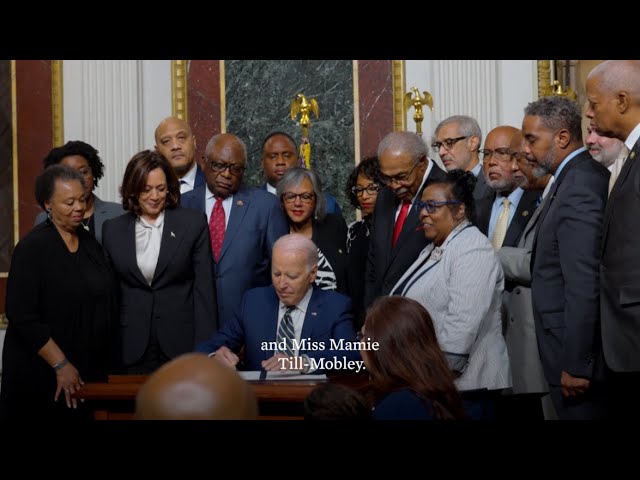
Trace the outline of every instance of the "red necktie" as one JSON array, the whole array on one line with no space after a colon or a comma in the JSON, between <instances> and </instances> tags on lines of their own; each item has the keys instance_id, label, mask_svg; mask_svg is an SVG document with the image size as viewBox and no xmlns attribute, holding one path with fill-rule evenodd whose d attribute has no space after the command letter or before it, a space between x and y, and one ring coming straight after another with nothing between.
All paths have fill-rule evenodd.
<instances>
[{"instance_id":1,"label":"red necktie","mask_svg":"<svg viewBox=\"0 0 640 480\"><path fill-rule=\"evenodd\" d=\"M223 207L223 199L220 197L215 197L216 201L211 214L209 222L209 228L212 250L216 263L219 259L224 241L225 229L225 213Z\"/></svg>"},{"instance_id":2,"label":"red necktie","mask_svg":"<svg viewBox=\"0 0 640 480\"><path fill-rule=\"evenodd\" d=\"M396 221L393 234L392 244L392 248L394 248L402 230L405 221L411 204L410 202L408 203L403 203L402 207Z\"/></svg>"}]
</instances>

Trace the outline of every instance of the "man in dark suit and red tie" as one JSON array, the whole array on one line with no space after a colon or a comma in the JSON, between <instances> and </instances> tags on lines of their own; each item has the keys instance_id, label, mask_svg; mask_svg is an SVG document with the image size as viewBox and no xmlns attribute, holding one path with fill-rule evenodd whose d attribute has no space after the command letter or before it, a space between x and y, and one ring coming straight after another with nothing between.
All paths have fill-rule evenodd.
<instances>
[{"instance_id":1,"label":"man in dark suit and red tie","mask_svg":"<svg viewBox=\"0 0 640 480\"><path fill-rule=\"evenodd\" d=\"M595 419L604 416L604 368L600 344L599 263L602 223L608 190L609 170L594 160L583 145L580 110L575 102L565 97L550 96L531 103L526 107L522 130L525 140L524 151L528 160L534 165L534 175L542 176L552 172L554 180L540 215L531 258L532 272L532 301L539 352L555 409L560 419Z\"/></svg>"},{"instance_id":2,"label":"man in dark suit and red tie","mask_svg":"<svg viewBox=\"0 0 640 480\"><path fill-rule=\"evenodd\" d=\"M412 132L391 132L381 142L378 149L381 178L388 188L383 188L378 195L372 219L372 229L367 266L364 302L365 307L369 306L376 297L387 294L418 256L428 242L422 231L415 231L419 226L419 212L412 206L416 199L420 200L422 192L430 181L444 178L446 174L427 156L428 148L420 136Z\"/></svg>"},{"instance_id":3,"label":"man in dark suit and red tie","mask_svg":"<svg viewBox=\"0 0 640 480\"><path fill-rule=\"evenodd\" d=\"M218 294L218 316L221 327L230 320L245 291L251 288L270 284L270 264L272 247L277 239L288 232L288 224L277 198L264 190L241 184L246 166L247 151L244 142L232 134L217 134L210 139L205 150L205 167L206 185L185 194L181 202L183 206L205 212L207 215L215 266L216 290Z\"/></svg>"},{"instance_id":4,"label":"man in dark suit and red tie","mask_svg":"<svg viewBox=\"0 0 640 480\"><path fill-rule=\"evenodd\" d=\"M600 267L600 306L604 357L607 368L607 386L610 397L610 414L614 417L629 419L639 419L640 413L637 403L640 392L640 255L638 217L640 206L640 166L638 159L640 152L640 60L628 61L607 61L595 67L588 76L586 86L588 105L586 113L598 135L616 138L622 141L630 152L624 161L621 171L613 185L605 212Z\"/></svg>"}]
</instances>

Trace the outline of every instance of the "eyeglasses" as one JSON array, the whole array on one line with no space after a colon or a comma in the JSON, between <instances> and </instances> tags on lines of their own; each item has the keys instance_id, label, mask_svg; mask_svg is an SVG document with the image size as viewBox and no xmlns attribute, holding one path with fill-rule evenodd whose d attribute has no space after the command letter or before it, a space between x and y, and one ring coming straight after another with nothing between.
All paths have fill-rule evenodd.
<instances>
[{"instance_id":1,"label":"eyeglasses","mask_svg":"<svg viewBox=\"0 0 640 480\"><path fill-rule=\"evenodd\" d=\"M301 202L306 204L310 204L315 198L315 193L306 193L298 194L291 192L286 192L281 195L281 199L287 203L294 203L299 196Z\"/></svg>"},{"instance_id":2,"label":"eyeglasses","mask_svg":"<svg viewBox=\"0 0 640 480\"><path fill-rule=\"evenodd\" d=\"M453 205L463 203L463 202L459 200L445 201L439 201L441 202L433 201L427 201L425 202L418 200L415 203L418 212L424 208L430 214L435 213L436 209L441 206L448 205Z\"/></svg>"},{"instance_id":3,"label":"eyeglasses","mask_svg":"<svg viewBox=\"0 0 640 480\"><path fill-rule=\"evenodd\" d=\"M219 173L221 173L228 169L231 175L237 176L243 173L246 167L237 165L218 162L210 162L209 165L212 171Z\"/></svg>"},{"instance_id":4,"label":"eyeglasses","mask_svg":"<svg viewBox=\"0 0 640 480\"><path fill-rule=\"evenodd\" d=\"M408 182L413 172L418 164L425 158L424 154L415 161L413 166L408 172L399 174L391 177L380 173L380 179L384 184L389 185L393 183L393 182L400 183Z\"/></svg>"},{"instance_id":5,"label":"eyeglasses","mask_svg":"<svg viewBox=\"0 0 640 480\"><path fill-rule=\"evenodd\" d=\"M365 191L366 191L368 195L372 196L377 194L380 188L380 185L374 183L362 188L364 187L355 186L351 188L351 192L355 195L358 196L362 196Z\"/></svg>"},{"instance_id":6,"label":"eyeglasses","mask_svg":"<svg viewBox=\"0 0 640 480\"><path fill-rule=\"evenodd\" d=\"M483 157L483 162L487 162L491 160L492 155L496 161L504 163L509 162L511 158L512 151L508 148L498 148L494 150L488 149L482 149L478 151Z\"/></svg>"},{"instance_id":7,"label":"eyeglasses","mask_svg":"<svg viewBox=\"0 0 640 480\"><path fill-rule=\"evenodd\" d=\"M450 150L455 144L461 140L468 138L470 137L468 136L462 136L454 138L449 138L445 139L441 142L436 141L430 146L437 152L439 151L441 147L443 147L447 150Z\"/></svg>"},{"instance_id":8,"label":"eyeglasses","mask_svg":"<svg viewBox=\"0 0 640 480\"><path fill-rule=\"evenodd\" d=\"M519 152L511 152L511 156L513 159L514 157L516 161L520 161L524 159L526 159L526 153L521 151Z\"/></svg>"}]
</instances>

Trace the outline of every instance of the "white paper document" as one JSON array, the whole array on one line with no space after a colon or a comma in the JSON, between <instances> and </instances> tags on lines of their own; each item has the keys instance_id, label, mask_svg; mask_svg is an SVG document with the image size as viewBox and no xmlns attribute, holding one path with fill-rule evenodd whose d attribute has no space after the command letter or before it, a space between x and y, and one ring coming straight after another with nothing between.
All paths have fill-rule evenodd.
<instances>
[{"instance_id":1,"label":"white paper document","mask_svg":"<svg viewBox=\"0 0 640 480\"><path fill-rule=\"evenodd\" d=\"M309 381L323 381L327 380L327 376L324 374L314 374L304 375L299 372L281 371L271 371L266 373L266 378L263 380L286 380ZM260 380L261 371L238 371L238 373L245 381L255 381Z\"/></svg>"}]
</instances>

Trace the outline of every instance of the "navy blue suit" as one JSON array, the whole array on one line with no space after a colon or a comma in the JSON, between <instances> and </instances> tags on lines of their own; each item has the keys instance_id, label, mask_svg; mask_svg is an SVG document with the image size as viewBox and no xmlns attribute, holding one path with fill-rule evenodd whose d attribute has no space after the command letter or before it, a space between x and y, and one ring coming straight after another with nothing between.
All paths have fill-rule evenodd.
<instances>
[{"instance_id":1,"label":"navy blue suit","mask_svg":"<svg viewBox=\"0 0 640 480\"><path fill-rule=\"evenodd\" d=\"M274 195L254 187L242 185L233 197L233 203L226 231L219 261L214 263L214 269L218 302L218 322L222 327L231 319L245 292L251 288L269 285L271 281L270 263L272 247L276 240L289 232L288 224L279 202ZM202 186L182 195L181 206L205 212L207 186Z\"/></svg>"},{"instance_id":2,"label":"navy blue suit","mask_svg":"<svg viewBox=\"0 0 640 480\"><path fill-rule=\"evenodd\" d=\"M340 207L335 197L328 192L324 192L326 203L326 213L332 214L336 214L342 217L343 215ZM260 188L268 192L267 185L265 182Z\"/></svg>"},{"instance_id":3,"label":"navy blue suit","mask_svg":"<svg viewBox=\"0 0 640 480\"><path fill-rule=\"evenodd\" d=\"M261 362L273 356L275 352L271 350L262 350L262 342L276 342L279 300L273 285L247 291L232 321L226 324L208 340L197 346L197 352L212 353L224 345L237 354L244 345L244 361L246 370L261 370ZM314 359L337 357L342 360L343 354L349 360L360 360L360 353L356 351L330 350L330 339L356 342L351 307L351 300L346 296L333 291L322 290L314 286L305 317L301 334L301 339L311 338L311 342L319 342L326 346L325 350L300 350L300 354L305 354Z\"/></svg>"},{"instance_id":4,"label":"navy blue suit","mask_svg":"<svg viewBox=\"0 0 640 480\"><path fill-rule=\"evenodd\" d=\"M590 398L578 399L574 402L561 399L559 386L563 370L574 376L595 380L603 380L603 363L600 340L600 301L599 262L604 211L607 200L609 173L607 169L594 160L587 151L583 151L566 164L551 188L540 215L531 258L532 284L532 301L539 352L556 410L560 418L594 418Z\"/></svg>"}]
</instances>

